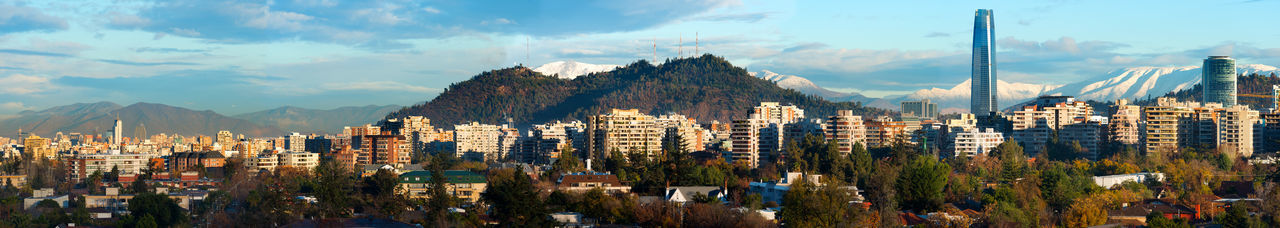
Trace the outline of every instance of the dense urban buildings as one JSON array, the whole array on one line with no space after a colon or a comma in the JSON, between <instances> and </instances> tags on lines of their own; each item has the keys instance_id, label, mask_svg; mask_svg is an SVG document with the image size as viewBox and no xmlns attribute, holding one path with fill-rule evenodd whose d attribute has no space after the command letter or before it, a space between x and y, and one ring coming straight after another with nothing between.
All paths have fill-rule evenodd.
<instances>
[{"instance_id":1,"label":"dense urban buildings","mask_svg":"<svg viewBox=\"0 0 1280 228\"><path fill-rule=\"evenodd\" d=\"M999 111L998 98L996 59L996 41L993 10L989 9L980 9L976 11L973 32L972 49L971 90L971 101L970 112L979 116L989 116Z\"/></svg>"}]
</instances>

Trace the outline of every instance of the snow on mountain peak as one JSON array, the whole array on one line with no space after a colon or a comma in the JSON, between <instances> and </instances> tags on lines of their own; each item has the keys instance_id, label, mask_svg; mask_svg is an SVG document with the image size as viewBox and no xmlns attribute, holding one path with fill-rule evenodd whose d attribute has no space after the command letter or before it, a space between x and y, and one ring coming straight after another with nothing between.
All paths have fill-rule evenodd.
<instances>
[{"instance_id":1,"label":"snow on mountain peak","mask_svg":"<svg viewBox=\"0 0 1280 228\"><path fill-rule=\"evenodd\" d=\"M533 69L534 71L548 76L555 75L559 78L564 79L573 79L579 76L600 72L608 71L620 67L619 65L601 64L593 64L577 62L572 60L568 60L566 61L556 61L545 64Z\"/></svg>"},{"instance_id":2,"label":"snow on mountain peak","mask_svg":"<svg viewBox=\"0 0 1280 228\"><path fill-rule=\"evenodd\" d=\"M1175 67L1132 67L1120 69L1109 72L1101 77L1076 83L1072 83L1050 91L1049 94L1075 96L1080 99L1087 100L1106 101L1120 99L1135 99L1149 97L1160 96L1170 92L1189 89L1200 82L1201 73L1200 66L1179 66ZM1237 66L1237 74L1265 74L1280 72L1276 67L1259 64L1243 64Z\"/></svg>"}]
</instances>

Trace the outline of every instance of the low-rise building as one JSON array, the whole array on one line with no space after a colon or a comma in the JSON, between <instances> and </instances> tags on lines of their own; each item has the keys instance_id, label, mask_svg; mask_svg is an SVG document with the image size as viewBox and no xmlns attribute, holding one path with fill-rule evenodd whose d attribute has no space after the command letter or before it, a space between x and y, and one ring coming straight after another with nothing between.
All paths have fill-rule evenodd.
<instances>
[{"instance_id":1,"label":"low-rise building","mask_svg":"<svg viewBox=\"0 0 1280 228\"><path fill-rule=\"evenodd\" d=\"M577 173L570 173L562 175L557 181L557 189L564 191L575 192L583 192L598 188L602 189L606 193L630 193L631 187L623 184L617 176L610 173L588 172L579 172Z\"/></svg>"},{"instance_id":2,"label":"low-rise building","mask_svg":"<svg viewBox=\"0 0 1280 228\"><path fill-rule=\"evenodd\" d=\"M487 188L487 181L485 176L473 172L462 170L447 170L442 174L445 178L446 190L449 194L470 203L474 203L479 200L480 196ZM420 198L424 199L430 197L430 186L432 175L430 171L411 171L399 175L400 180L399 187L411 198Z\"/></svg>"}]
</instances>

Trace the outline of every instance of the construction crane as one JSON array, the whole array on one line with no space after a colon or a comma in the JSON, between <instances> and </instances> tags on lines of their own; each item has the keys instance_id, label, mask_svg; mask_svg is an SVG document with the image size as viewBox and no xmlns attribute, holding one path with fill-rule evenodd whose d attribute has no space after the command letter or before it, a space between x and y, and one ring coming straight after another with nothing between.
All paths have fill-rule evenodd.
<instances>
[{"instance_id":1,"label":"construction crane","mask_svg":"<svg viewBox=\"0 0 1280 228\"><path fill-rule=\"evenodd\" d=\"M1247 97L1258 98L1271 99L1271 102L1273 110L1280 110L1280 85L1273 85L1272 87L1273 89L1272 94L1268 95L1258 94L1237 94L1238 97Z\"/></svg>"}]
</instances>

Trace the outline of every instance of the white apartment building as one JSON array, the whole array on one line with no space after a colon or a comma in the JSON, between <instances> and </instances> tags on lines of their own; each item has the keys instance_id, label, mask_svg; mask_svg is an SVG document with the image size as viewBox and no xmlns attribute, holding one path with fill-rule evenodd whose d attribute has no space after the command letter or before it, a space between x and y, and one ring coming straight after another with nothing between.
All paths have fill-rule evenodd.
<instances>
[{"instance_id":1,"label":"white apartment building","mask_svg":"<svg viewBox=\"0 0 1280 228\"><path fill-rule=\"evenodd\" d=\"M972 157L980 154L985 155L1005 141L1002 133L993 130L995 129L987 128L980 131L977 129L971 129L967 131L959 132L955 132L955 138L952 144L954 153L953 156L965 156Z\"/></svg>"},{"instance_id":2,"label":"white apartment building","mask_svg":"<svg viewBox=\"0 0 1280 228\"><path fill-rule=\"evenodd\" d=\"M305 148L307 136L306 135L302 135L296 132L292 132L288 137L288 152L306 152Z\"/></svg>"},{"instance_id":3,"label":"white apartment building","mask_svg":"<svg viewBox=\"0 0 1280 228\"><path fill-rule=\"evenodd\" d=\"M695 119L678 114L669 114L667 115L661 115L654 121L658 126L664 130L663 141L669 144L677 144L681 146L688 152L702 151L705 150L705 144L710 141L711 136L709 132L698 125Z\"/></svg>"},{"instance_id":4,"label":"white apartment building","mask_svg":"<svg viewBox=\"0 0 1280 228\"><path fill-rule=\"evenodd\" d=\"M663 129L656 125L655 117L641 113L635 109L612 109L609 114L592 116L587 124L591 154L595 156L609 156L615 151L625 154L632 153L640 153L649 159L659 156L662 148L661 140L663 135Z\"/></svg>"},{"instance_id":5,"label":"white apartment building","mask_svg":"<svg viewBox=\"0 0 1280 228\"><path fill-rule=\"evenodd\" d=\"M459 157L467 157L473 159L485 161L495 161L501 158L502 146L503 127L495 125L481 124L477 122L469 122L471 123L460 125L455 125L454 134L454 141L456 146L455 155Z\"/></svg>"},{"instance_id":6,"label":"white apartment building","mask_svg":"<svg viewBox=\"0 0 1280 228\"><path fill-rule=\"evenodd\" d=\"M309 169L312 169L319 165L319 153L301 152L287 152L285 153L280 153L277 157L278 166L286 166Z\"/></svg>"}]
</instances>

